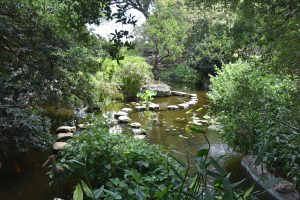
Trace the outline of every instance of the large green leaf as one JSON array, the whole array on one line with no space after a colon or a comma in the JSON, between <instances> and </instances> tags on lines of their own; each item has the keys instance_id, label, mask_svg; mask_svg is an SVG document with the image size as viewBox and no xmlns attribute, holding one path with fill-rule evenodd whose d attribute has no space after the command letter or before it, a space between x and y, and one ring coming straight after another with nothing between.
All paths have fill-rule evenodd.
<instances>
[{"instance_id":1,"label":"large green leaf","mask_svg":"<svg viewBox=\"0 0 300 200\"><path fill-rule=\"evenodd\" d=\"M83 200L83 193L80 183L78 183L73 194L73 200Z\"/></svg>"}]
</instances>

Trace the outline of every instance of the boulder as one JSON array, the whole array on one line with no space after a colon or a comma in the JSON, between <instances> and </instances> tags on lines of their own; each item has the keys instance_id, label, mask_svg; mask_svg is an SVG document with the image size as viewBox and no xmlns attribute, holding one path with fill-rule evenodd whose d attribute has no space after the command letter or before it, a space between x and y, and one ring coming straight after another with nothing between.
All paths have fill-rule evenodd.
<instances>
[{"instance_id":1,"label":"boulder","mask_svg":"<svg viewBox=\"0 0 300 200\"><path fill-rule=\"evenodd\" d=\"M146 106L135 106L135 109L138 111L142 111L146 110Z\"/></svg>"},{"instance_id":2,"label":"boulder","mask_svg":"<svg viewBox=\"0 0 300 200\"><path fill-rule=\"evenodd\" d=\"M193 101L197 101L198 103L198 98L196 97L191 97L192 102Z\"/></svg>"},{"instance_id":3,"label":"boulder","mask_svg":"<svg viewBox=\"0 0 300 200\"><path fill-rule=\"evenodd\" d=\"M183 104L178 104L179 109L180 108L187 109L189 106L189 104L185 103L181 103Z\"/></svg>"},{"instance_id":4,"label":"boulder","mask_svg":"<svg viewBox=\"0 0 300 200\"><path fill-rule=\"evenodd\" d=\"M58 133L60 133L73 132L77 129L76 128L75 126L61 126L57 128L56 131Z\"/></svg>"},{"instance_id":5,"label":"boulder","mask_svg":"<svg viewBox=\"0 0 300 200\"><path fill-rule=\"evenodd\" d=\"M135 135L146 135L146 131L143 129L137 128L139 129L132 129L132 133Z\"/></svg>"},{"instance_id":6,"label":"boulder","mask_svg":"<svg viewBox=\"0 0 300 200\"><path fill-rule=\"evenodd\" d=\"M121 116L127 116L128 114L128 113L123 111L119 111L119 112L114 113L114 118L117 119Z\"/></svg>"},{"instance_id":7,"label":"boulder","mask_svg":"<svg viewBox=\"0 0 300 200\"><path fill-rule=\"evenodd\" d=\"M146 135L134 135L134 138L140 140L142 140L146 138Z\"/></svg>"},{"instance_id":8,"label":"boulder","mask_svg":"<svg viewBox=\"0 0 300 200\"><path fill-rule=\"evenodd\" d=\"M122 109L120 110L127 113L132 112L132 108L128 108L126 107Z\"/></svg>"},{"instance_id":9,"label":"boulder","mask_svg":"<svg viewBox=\"0 0 300 200\"><path fill-rule=\"evenodd\" d=\"M141 127L141 124L138 122L134 122L130 124L130 128L131 127L135 129L137 129Z\"/></svg>"},{"instance_id":10,"label":"boulder","mask_svg":"<svg viewBox=\"0 0 300 200\"><path fill-rule=\"evenodd\" d=\"M186 94L190 97L193 98L197 98L197 94Z\"/></svg>"},{"instance_id":11,"label":"boulder","mask_svg":"<svg viewBox=\"0 0 300 200\"><path fill-rule=\"evenodd\" d=\"M192 106L192 105L196 105L198 103L195 101L194 101L185 102L189 105Z\"/></svg>"},{"instance_id":12,"label":"boulder","mask_svg":"<svg viewBox=\"0 0 300 200\"><path fill-rule=\"evenodd\" d=\"M127 116L119 116L118 118L118 122L123 123L128 123L132 120Z\"/></svg>"},{"instance_id":13,"label":"boulder","mask_svg":"<svg viewBox=\"0 0 300 200\"><path fill-rule=\"evenodd\" d=\"M166 109L171 110L176 110L180 108L176 105L170 105L166 107L168 108Z\"/></svg>"},{"instance_id":14,"label":"boulder","mask_svg":"<svg viewBox=\"0 0 300 200\"><path fill-rule=\"evenodd\" d=\"M152 110L159 110L160 106L158 104L152 103L149 105L149 109Z\"/></svg>"},{"instance_id":15,"label":"boulder","mask_svg":"<svg viewBox=\"0 0 300 200\"><path fill-rule=\"evenodd\" d=\"M72 132L68 132L66 133L59 133L57 136L57 140L62 141L64 141L73 137L73 133Z\"/></svg>"},{"instance_id":16,"label":"boulder","mask_svg":"<svg viewBox=\"0 0 300 200\"><path fill-rule=\"evenodd\" d=\"M170 86L162 82L153 83L142 86L140 90L142 91L149 90L153 90L157 92L156 98L157 97L170 96Z\"/></svg>"},{"instance_id":17,"label":"boulder","mask_svg":"<svg viewBox=\"0 0 300 200\"><path fill-rule=\"evenodd\" d=\"M187 96L187 93L178 91L171 91L171 95L176 96Z\"/></svg>"},{"instance_id":18,"label":"boulder","mask_svg":"<svg viewBox=\"0 0 300 200\"><path fill-rule=\"evenodd\" d=\"M58 151L59 151L68 146L69 146L69 144L65 142L55 142L53 145L53 150Z\"/></svg>"}]
</instances>

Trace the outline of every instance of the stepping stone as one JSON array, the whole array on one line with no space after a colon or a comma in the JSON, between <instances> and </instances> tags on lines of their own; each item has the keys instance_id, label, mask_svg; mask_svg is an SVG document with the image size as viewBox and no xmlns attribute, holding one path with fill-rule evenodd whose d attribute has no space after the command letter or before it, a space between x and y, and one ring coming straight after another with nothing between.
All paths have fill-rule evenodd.
<instances>
[{"instance_id":1,"label":"stepping stone","mask_svg":"<svg viewBox=\"0 0 300 200\"><path fill-rule=\"evenodd\" d=\"M196 125L197 126L201 126L203 124L201 122L197 121L191 121L193 122L189 122L189 124Z\"/></svg>"},{"instance_id":2,"label":"stepping stone","mask_svg":"<svg viewBox=\"0 0 300 200\"><path fill-rule=\"evenodd\" d=\"M197 101L198 103L198 98L193 97L192 96L191 101Z\"/></svg>"},{"instance_id":3,"label":"stepping stone","mask_svg":"<svg viewBox=\"0 0 300 200\"><path fill-rule=\"evenodd\" d=\"M188 139L188 137L181 135L179 135L179 137L184 139Z\"/></svg>"},{"instance_id":4,"label":"stepping stone","mask_svg":"<svg viewBox=\"0 0 300 200\"><path fill-rule=\"evenodd\" d=\"M187 94L188 93L177 91L171 91L171 95L176 96L186 96Z\"/></svg>"},{"instance_id":5,"label":"stepping stone","mask_svg":"<svg viewBox=\"0 0 300 200\"><path fill-rule=\"evenodd\" d=\"M57 140L61 140L59 141L63 140L64 141L73 137L73 133L72 132L68 132L66 133L59 133L57 136Z\"/></svg>"},{"instance_id":6,"label":"stepping stone","mask_svg":"<svg viewBox=\"0 0 300 200\"><path fill-rule=\"evenodd\" d=\"M197 98L197 94L187 94L189 97L194 98L192 97Z\"/></svg>"},{"instance_id":7,"label":"stepping stone","mask_svg":"<svg viewBox=\"0 0 300 200\"><path fill-rule=\"evenodd\" d=\"M56 131L58 133L60 133L73 132L77 129L76 128L75 126L61 126L57 128Z\"/></svg>"},{"instance_id":8,"label":"stepping stone","mask_svg":"<svg viewBox=\"0 0 300 200\"><path fill-rule=\"evenodd\" d=\"M68 143L64 142L55 142L53 145L53 150L58 151L59 151L63 149L68 146L70 146Z\"/></svg>"},{"instance_id":9,"label":"stepping stone","mask_svg":"<svg viewBox=\"0 0 300 200\"><path fill-rule=\"evenodd\" d=\"M119 111L119 112L114 113L114 118L118 119L120 116L127 116L128 114L128 113L123 111Z\"/></svg>"},{"instance_id":10,"label":"stepping stone","mask_svg":"<svg viewBox=\"0 0 300 200\"><path fill-rule=\"evenodd\" d=\"M134 138L140 140L142 140L146 138L146 135L135 135Z\"/></svg>"},{"instance_id":11,"label":"stepping stone","mask_svg":"<svg viewBox=\"0 0 300 200\"><path fill-rule=\"evenodd\" d=\"M141 127L141 124L138 122L134 122L130 124L130 127L137 129Z\"/></svg>"},{"instance_id":12,"label":"stepping stone","mask_svg":"<svg viewBox=\"0 0 300 200\"><path fill-rule=\"evenodd\" d=\"M181 103L183 104L178 104L179 109L180 108L187 109L189 106L189 104L185 103Z\"/></svg>"},{"instance_id":13,"label":"stepping stone","mask_svg":"<svg viewBox=\"0 0 300 200\"><path fill-rule=\"evenodd\" d=\"M78 126L79 130L85 129L85 125L83 124L79 124Z\"/></svg>"},{"instance_id":14,"label":"stepping stone","mask_svg":"<svg viewBox=\"0 0 300 200\"><path fill-rule=\"evenodd\" d=\"M152 110L159 110L160 106L157 104L152 103L149 105L149 109Z\"/></svg>"},{"instance_id":15,"label":"stepping stone","mask_svg":"<svg viewBox=\"0 0 300 200\"><path fill-rule=\"evenodd\" d=\"M122 109L120 110L127 113L132 112L132 108L128 108L126 107Z\"/></svg>"},{"instance_id":16,"label":"stepping stone","mask_svg":"<svg viewBox=\"0 0 300 200\"><path fill-rule=\"evenodd\" d=\"M175 110L179 109L179 107L175 105L171 105L167 106L167 109L170 110Z\"/></svg>"},{"instance_id":17,"label":"stepping stone","mask_svg":"<svg viewBox=\"0 0 300 200\"><path fill-rule=\"evenodd\" d=\"M138 111L142 111L146 110L146 106L135 106L135 109Z\"/></svg>"},{"instance_id":18,"label":"stepping stone","mask_svg":"<svg viewBox=\"0 0 300 200\"><path fill-rule=\"evenodd\" d=\"M141 128L137 129L132 129L132 133L135 135L146 135L146 131L143 129L139 129Z\"/></svg>"},{"instance_id":19,"label":"stepping stone","mask_svg":"<svg viewBox=\"0 0 300 200\"><path fill-rule=\"evenodd\" d=\"M198 103L195 101L190 101L185 103L188 103L186 104L193 106L191 105L196 105Z\"/></svg>"},{"instance_id":20,"label":"stepping stone","mask_svg":"<svg viewBox=\"0 0 300 200\"><path fill-rule=\"evenodd\" d=\"M119 116L118 118L118 122L123 123L128 123L132 120L127 116Z\"/></svg>"}]
</instances>

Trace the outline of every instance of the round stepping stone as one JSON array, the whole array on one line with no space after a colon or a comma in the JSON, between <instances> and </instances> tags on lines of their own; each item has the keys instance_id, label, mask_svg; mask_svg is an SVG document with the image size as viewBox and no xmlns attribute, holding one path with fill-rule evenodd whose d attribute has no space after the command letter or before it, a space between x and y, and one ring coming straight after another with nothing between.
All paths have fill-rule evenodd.
<instances>
[{"instance_id":1,"label":"round stepping stone","mask_svg":"<svg viewBox=\"0 0 300 200\"><path fill-rule=\"evenodd\" d=\"M196 98L192 97L191 100L192 101L197 101L198 103L198 98Z\"/></svg>"},{"instance_id":2,"label":"round stepping stone","mask_svg":"<svg viewBox=\"0 0 300 200\"><path fill-rule=\"evenodd\" d=\"M143 129L139 129L141 128L137 129L132 129L132 133L135 135L146 135L146 131Z\"/></svg>"},{"instance_id":3,"label":"round stepping stone","mask_svg":"<svg viewBox=\"0 0 300 200\"><path fill-rule=\"evenodd\" d=\"M179 107L175 105L171 105L167 106L167 109L170 110L175 110L179 109Z\"/></svg>"},{"instance_id":4,"label":"round stepping stone","mask_svg":"<svg viewBox=\"0 0 300 200\"><path fill-rule=\"evenodd\" d=\"M186 96L187 94L188 93L177 91L171 91L171 95L178 96Z\"/></svg>"},{"instance_id":5,"label":"round stepping stone","mask_svg":"<svg viewBox=\"0 0 300 200\"><path fill-rule=\"evenodd\" d=\"M79 124L78 127L80 130L85 129L85 125L83 124Z\"/></svg>"},{"instance_id":6,"label":"round stepping stone","mask_svg":"<svg viewBox=\"0 0 300 200\"><path fill-rule=\"evenodd\" d=\"M56 131L58 133L60 133L73 132L77 129L76 128L75 126L61 126L57 128Z\"/></svg>"},{"instance_id":7,"label":"round stepping stone","mask_svg":"<svg viewBox=\"0 0 300 200\"><path fill-rule=\"evenodd\" d=\"M127 116L128 114L128 113L123 111L119 111L119 112L114 113L114 118L118 119L120 116Z\"/></svg>"},{"instance_id":8,"label":"round stepping stone","mask_svg":"<svg viewBox=\"0 0 300 200\"><path fill-rule=\"evenodd\" d=\"M126 108L128 107L122 109L120 110L127 113L132 112L132 108Z\"/></svg>"},{"instance_id":9,"label":"round stepping stone","mask_svg":"<svg viewBox=\"0 0 300 200\"><path fill-rule=\"evenodd\" d=\"M135 135L134 138L140 140L142 140L146 138L146 135Z\"/></svg>"},{"instance_id":10,"label":"round stepping stone","mask_svg":"<svg viewBox=\"0 0 300 200\"><path fill-rule=\"evenodd\" d=\"M193 97L197 98L197 94L188 94L189 97L193 98Z\"/></svg>"},{"instance_id":11,"label":"round stepping stone","mask_svg":"<svg viewBox=\"0 0 300 200\"><path fill-rule=\"evenodd\" d=\"M178 104L179 109L180 108L187 109L189 106L189 104L185 103L181 103L183 104Z\"/></svg>"},{"instance_id":12,"label":"round stepping stone","mask_svg":"<svg viewBox=\"0 0 300 200\"><path fill-rule=\"evenodd\" d=\"M188 103L186 104L193 106L191 105L196 105L198 103L195 101L190 101L185 103Z\"/></svg>"},{"instance_id":13,"label":"round stepping stone","mask_svg":"<svg viewBox=\"0 0 300 200\"><path fill-rule=\"evenodd\" d=\"M55 142L53 145L53 150L58 151L59 151L63 149L68 146L69 146L69 144L65 142Z\"/></svg>"},{"instance_id":14,"label":"round stepping stone","mask_svg":"<svg viewBox=\"0 0 300 200\"><path fill-rule=\"evenodd\" d=\"M63 140L64 141L73 137L73 133L72 132L68 132L66 133L59 133L57 136L57 140Z\"/></svg>"},{"instance_id":15,"label":"round stepping stone","mask_svg":"<svg viewBox=\"0 0 300 200\"><path fill-rule=\"evenodd\" d=\"M141 127L141 124L138 122L134 122L130 124L131 127L137 129Z\"/></svg>"},{"instance_id":16,"label":"round stepping stone","mask_svg":"<svg viewBox=\"0 0 300 200\"><path fill-rule=\"evenodd\" d=\"M152 110L159 110L160 106L157 104L152 103L149 105L149 109Z\"/></svg>"},{"instance_id":17,"label":"round stepping stone","mask_svg":"<svg viewBox=\"0 0 300 200\"><path fill-rule=\"evenodd\" d=\"M135 109L138 111L142 111L146 110L146 106L135 106Z\"/></svg>"},{"instance_id":18,"label":"round stepping stone","mask_svg":"<svg viewBox=\"0 0 300 200\"><path fill-rule=\"evenodd\" d=\"M118 119L119 122L122 123L128 123L132 120L127 116L119 116Z\"/></svg>"}]
</instances>

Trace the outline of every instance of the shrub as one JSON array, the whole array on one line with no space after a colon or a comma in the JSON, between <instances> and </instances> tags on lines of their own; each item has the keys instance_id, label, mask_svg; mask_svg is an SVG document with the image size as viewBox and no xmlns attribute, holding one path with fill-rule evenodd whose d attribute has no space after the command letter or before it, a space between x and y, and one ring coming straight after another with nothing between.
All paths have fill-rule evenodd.
<instances>
[{"instance_id":1,"label":"shrub","mask_svg":"<svg viewBox=\"0 0 300 200\"><path fill-rule=\"evenodd\" d=\"M198 71L188 66L187 64L183 63L184 64L180 64L171 69L166 70L160 73L159 78L163 80L163 81L175 83L181 83L191 85L195 85L199 83L200 82L199 73Z\"/></svg>"},{"instance_id":2,"label":"shrub","mask_svg":"<svg viewBox=\"0 0 300 200\"><path fill-rule=\"evenodd\" d=\"M154 199L159 197L172 200L175 195L176 187L179 182L175 175L169 170L167 157L157 145L151 145L142 141L138 141L131 137L123 135L113 135L108 133L99 122L95 122L92 126L69 141L71 145L62 152L62 157L61 161L64 166L68 166L72 170L70 174L79 179L83 179L87 182L91 182L93 188L99 188L102 184L106 190L125 199ZM103 197L109 197L112 193L105 193Z\"/></svg>"},{"instance_id":3,"label":"shrub","mask_svg":"<svg viewBox=\"0 0 300 200\"><path fill-rule=\"evenodd\" d=\"M139 91L141 86L146 83L151 81L153 79L153 75L151 70L151 66L145 62L146 61L142 58L137 56L127 56L126 55L125 60L121 61L121 66L113 75L112 80L116 83L122 84L122 90L126 97L136 97L137 92Z\"/></svg>"},{"instance_id":4,"label":"shrub","mask_svg":"<svg viewBox=\"0 0 300 200\"><path fill-rule=\"evenodd\" d=\"M255 68L249 64L240 61L234 64L228 64L221 70L217 70L218 75L211 78L211 90L208 95L212 107L212 111L222 116L221 120L225 128L225 139L232 145L239 150L245 153L252 153L257 155L260 161L267 163L268 168L295 181L300 186L300 149L299 124L300 120L299 87L296 80L289 76L280 76L276 75L264 68Z\"/></svg>"}]
</instances>

